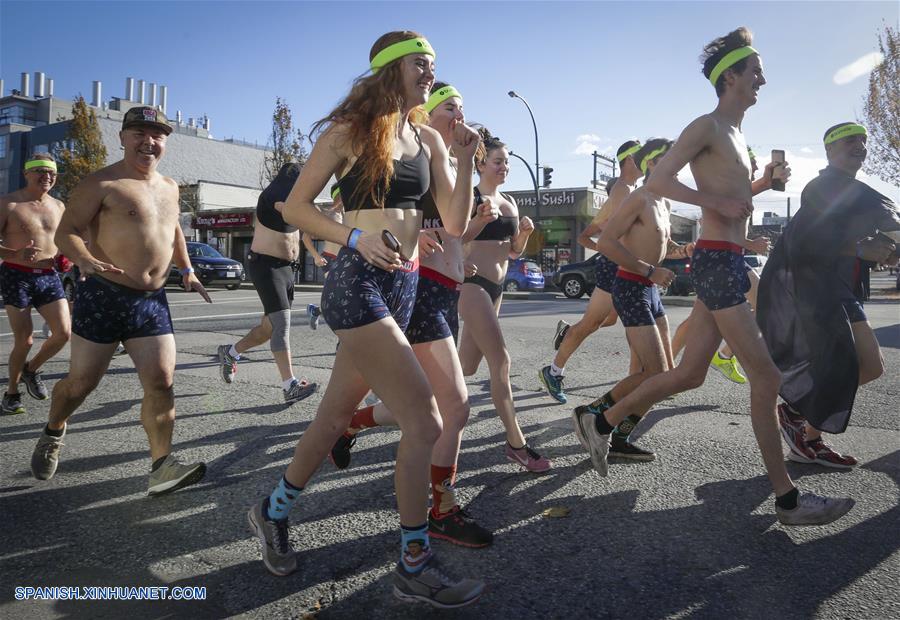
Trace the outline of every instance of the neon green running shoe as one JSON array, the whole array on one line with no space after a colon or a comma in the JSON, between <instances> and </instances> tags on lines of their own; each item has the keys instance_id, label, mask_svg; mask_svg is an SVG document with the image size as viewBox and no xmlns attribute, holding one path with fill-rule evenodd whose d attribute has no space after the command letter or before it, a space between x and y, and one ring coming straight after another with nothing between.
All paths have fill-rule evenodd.
<instances>
[{"instance_id":1,"label":"neon green running shoe","mask_svg":"<svg viewBox=\"0 0 900 620\"><path fill-rule=\"evenodd\" d=\"M740 371L737 366L737 362L735 356L728 358L723 358L717 350L709 364L718 370L726 379L738 384L743 384L747 383L747 379Z\"/></svg>"}]
</instances>

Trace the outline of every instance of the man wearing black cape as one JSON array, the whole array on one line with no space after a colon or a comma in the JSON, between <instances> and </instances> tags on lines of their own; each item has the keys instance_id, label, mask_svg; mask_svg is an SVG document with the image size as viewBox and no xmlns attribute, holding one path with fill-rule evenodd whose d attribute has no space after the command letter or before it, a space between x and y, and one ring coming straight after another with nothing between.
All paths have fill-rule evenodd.
<instances>
[{"instance_id":1,"label":"man wearing black cape","mask_svg":"<svg viewBox=\"0 0 900 620\"><path fill-rule=\"evenodd\" d=\"M866 128L849 122L830 127L824 138L828 165L802 192L800 209L773 250L763 272L759 288L757 319L773 359L784 376L780 394L785 402L778 409L781 432L790 449L789 460L846 469L856 464L855 458L838 454L822 441L821 432L843 433L847 426L858 386L878 378L883 372L883 361L876 338L860 303L867 297L868 270L874 263L897 262L896 246L886 234L900 230L900 216L893 201L854 178L866 157Z\"/></svg>"}]
</instances>

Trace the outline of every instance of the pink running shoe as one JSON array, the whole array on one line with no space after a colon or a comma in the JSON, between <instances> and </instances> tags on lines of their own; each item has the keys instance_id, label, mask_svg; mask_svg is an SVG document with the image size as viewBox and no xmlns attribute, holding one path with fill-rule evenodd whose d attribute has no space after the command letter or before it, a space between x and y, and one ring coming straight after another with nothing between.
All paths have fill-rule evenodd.
<instances>
[{"instance_id":1,"label":"pink running shoe","mask_svg":"<svg viewBox=\"0 0 900 620\"><path fill-rule=\"evenodd\" d=\"M816 455L814 451L806 442L805 419L798 414L794 413L792 409L786 403L782 403L777 406L778 419L781 433L790 450L789 458L795 455L803 459L797 462L812 462L816 459Z\"/></svg>"},{"instance_id":2,"label":"pink running shoe","mask_svg":"<svg viewBox=\"0 0 900 620\"><path fill-rule=\"evenodd\" d=\"M523 467L528 471L536 473L542 473L548 471L551 467L550 461L533 450L527 444L519 449L513 449L507 441L505 448L506 455L509 460Z\"/></svg>"},{"instance_id":3,"label":"pink running shoe","mask_svg":"<svg viewBox=\"0 0 900 620\"><path fill-rule=\"evenodd\" d=\"M841 455L825 444L821 437L810 441L806 445L814 453L814 458L808 458L796 454L792 452L788 455L789 459L795 462L806 463L813 463L829 467L840 469L849 469L858 464L858 460L851 456Z\"/></svg>"}]
</instances>

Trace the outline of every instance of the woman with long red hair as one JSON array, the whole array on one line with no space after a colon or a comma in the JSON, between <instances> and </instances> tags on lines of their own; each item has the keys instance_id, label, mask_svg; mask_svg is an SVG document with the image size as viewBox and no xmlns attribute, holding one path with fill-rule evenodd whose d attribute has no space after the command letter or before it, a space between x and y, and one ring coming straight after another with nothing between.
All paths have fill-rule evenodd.
<instances>
[{"instance_id":1,"label":"woman with long red hair","mask_svg":"<svg viewBox=\"0 0 900 620\"><path fill-rule=\"evenodd\" d=\"M484 589L483 581L450 578L440 569L428 543L427 494L432 449L441 432L441 420L430 385L405 336L415 297L418 274L418 233L422 226L421 197L431 188L445 226L453 235L464 234L471 204L473 159L479 136L461 122L455 126L453 147L458 160L458 182L454 181L446 146L438 132L420 123L421 107L428 99L434 79L434 52L427 40L413 31L386 33L375 42L369 56L372 73L358 78L343 101L312 129L319 136L308 161L283 209L287 221L316 237L342 245L326 279L322 297L322 316L340 340L331 377L316 416L298 442L291 462L273 492L250 510L249 520L260 541L266 567L275 575L288 575L298 566L288 539L288 512L339 436L347 429L356 406L371 387L395 415L402 434L397 452L395 486L401 525L401 557L393 576L395 595L404 600L420 600L438 607L457 607L473 603ZM333 174L338 178L345 211L343 224L330 220L315 208L314 200Z\"/></svg>"}]
</instances>

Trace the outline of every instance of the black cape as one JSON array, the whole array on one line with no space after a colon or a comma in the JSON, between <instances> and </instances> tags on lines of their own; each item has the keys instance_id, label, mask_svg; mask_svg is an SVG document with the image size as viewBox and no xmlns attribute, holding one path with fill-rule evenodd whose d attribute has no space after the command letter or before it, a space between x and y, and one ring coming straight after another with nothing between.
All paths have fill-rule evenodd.
<instances>
[{"instance_id":1,"label":"black cape","mask_svg":"<svg viewBox=\"0 0 900 620\"><path fill-rule=\"evenodd\" d=\"M756 311L758 324L774 361L783 374L780 396L816 428L829 433L840 433L846 430L858 386L859 367L852 331L840 298L848 296L845 276L848 260L852 270L855 261L844 254L858 241L881 231L900 230L900 217L893 201L842 171L829 166L804 188L799 209L773 250L761 276ZM868 296L864 289L870 265L856 260L853 292L860 301Z\"/></svg>"}]
</instances>

